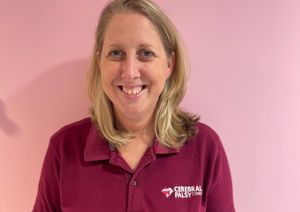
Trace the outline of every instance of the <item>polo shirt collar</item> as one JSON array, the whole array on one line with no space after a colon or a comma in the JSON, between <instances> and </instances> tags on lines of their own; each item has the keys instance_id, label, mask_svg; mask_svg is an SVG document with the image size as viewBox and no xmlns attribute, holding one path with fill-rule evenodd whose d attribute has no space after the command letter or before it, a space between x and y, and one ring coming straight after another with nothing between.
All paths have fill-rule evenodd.
<instances>
[{"instance_id":1,"label":"polo shirt collar","mask_svg":"<svg viewBox=\"0 0 300 212\"><path fill-rule=\"evenodd\" d=\"M84 151L84 159L85 161L89 161L108 160L110 157L110 149L108 143L104 137L100 135L100 134L93 122L89 133L87 137L87 141L86 144Z\"/></svg>"},{"instance_id":2,"label":"polo shirt collar","mask_svg":"<svg viewBox=\"0 0 300 212\"><path fill-rule=\"evenodd\" d=\"M167 147L161 144L157 138L155 138L153 144L153 146L154 154L158 155L165 154L176 154L180 152L180 148L175 148Z\"/></svg>"},{"instance_id":3,"label":"polo shirt collar","mask_svg":"<svg viewBox=\"0 0 300 212\"><path fill-rule=\"evenodd\" d=\"M87 161L110 160L111 151L117 152L115 151L118 151L110 144L108 142L103 136L101 136L98 130L94 124L92 124L90 131L87 137L87 140L86 145L84 151L84 160ZM173 148L167 147L161 144L158 139L155 138L153 144L153 153L156 155L161 155L176 154L180 152L180 148Z\"/></svg>"}]
</instances>

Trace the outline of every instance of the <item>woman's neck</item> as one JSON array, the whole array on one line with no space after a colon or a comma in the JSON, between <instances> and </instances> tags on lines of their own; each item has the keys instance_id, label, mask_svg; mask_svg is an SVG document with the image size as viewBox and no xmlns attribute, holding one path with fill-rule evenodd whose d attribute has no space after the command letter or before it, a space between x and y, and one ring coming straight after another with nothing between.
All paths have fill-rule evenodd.
<instances>
[{"instance_id":1,"label":"woman's neck","mask_svg":"<svg viewBox=\"0 0 300 212\"><path fill-rule=\"evenodd\" d=\"M118 123L122 128L131 133L137 138L144 140L147 138L152 140L155 134L154 123L154 116L145 114L144 115L143 117L130 117L116 113L115 112L115 117Z\"/></svg>"}]
</instances>

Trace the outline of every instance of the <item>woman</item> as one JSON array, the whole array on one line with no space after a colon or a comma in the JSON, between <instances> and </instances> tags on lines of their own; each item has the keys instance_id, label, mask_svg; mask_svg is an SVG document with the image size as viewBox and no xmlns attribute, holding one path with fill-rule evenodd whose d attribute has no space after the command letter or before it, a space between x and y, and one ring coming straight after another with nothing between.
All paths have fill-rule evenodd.
<instances>
[{"instance_id":1,"label":"woman","mask_svg":"<svg viewBox=\"0 0 300 212\"><path fill-rule=\"evenodd\" d=\"M148 0L115 0L106 6L101 15L96 32L96 39L89 79L89 92L91 99L91 117L64 127L52 136L44 162L36 201L33 211L84 211L88 212L101 211L107 212L114 211L147 211L151 212L180 211L234 212L230 172L225 153L218 137L214 131L202 123L198 123L198 117L181 110L179 104L185 94L187 65L175 27L158 6Z\"/></svg>"}]
</instances>

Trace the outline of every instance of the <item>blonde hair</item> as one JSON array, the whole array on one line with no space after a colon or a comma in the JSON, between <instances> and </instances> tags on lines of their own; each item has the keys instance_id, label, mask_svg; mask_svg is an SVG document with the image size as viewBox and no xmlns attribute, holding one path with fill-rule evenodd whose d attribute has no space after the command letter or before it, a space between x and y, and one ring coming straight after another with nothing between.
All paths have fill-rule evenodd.
<instances>
[{"instance_id":1,"label":"blonde hair","mask_svg":"<svg viewBox=\"0 0 300 212\"><path fill-rule=\"evenodd\" d=\"M96 39L92 57L91 65L88 77L88 91L91 102L91 116L99 131L110 143L116 146L121 146L127 143L130 139L134 137L131 133L119 127L114 117L113 108L112 103L104 92L101 85L101 76L97 60L97 52L101 52L103 43L104 35L107 26L112 17L116 14L124 12L130 12L140 14L149 19L154 25L160 35L167 56L171 56L172 53L175 53L175 65L171 75L167 81L158 101L155 113L154 127L156 136L160 143L168 147L177 148L183 145L187 140L195 135L196 131L196 127L199 117L183 111L179 105L186 92L186 82L188 66L186 56L176 28L165 14L156 4L149 0L114 0L107 5L102 12L98 24L96 32Z\"/></svg>"}]
</instances>

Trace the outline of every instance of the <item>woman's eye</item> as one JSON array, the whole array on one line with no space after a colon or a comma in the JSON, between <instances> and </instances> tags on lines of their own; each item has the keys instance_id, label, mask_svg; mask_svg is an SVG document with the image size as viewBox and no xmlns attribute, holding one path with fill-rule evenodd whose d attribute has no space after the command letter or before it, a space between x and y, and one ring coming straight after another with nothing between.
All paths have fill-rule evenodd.
<instances>
[{"instance_id":1,"label":"woman's eye","mask_svg":"<svg viewBox=\"0 0 300 212\"><path fill-rule=\"evenodd\" d=\"M154 56L154 53L150 50L141 50L139 54L140 57L145 58L150 58Z\"/></svg>"},{"instance_id":2,"label":"woman's eye","mask_svg":"<svg viewBox=\"0 0 300 212\"><path fill-rule=\"evenodd\" d=\"M119 50L112 50L114 51L110 51L108 55L109 57L118 58L122 57L123 55L123 53Z\"/></svg>"}]
</instances>

